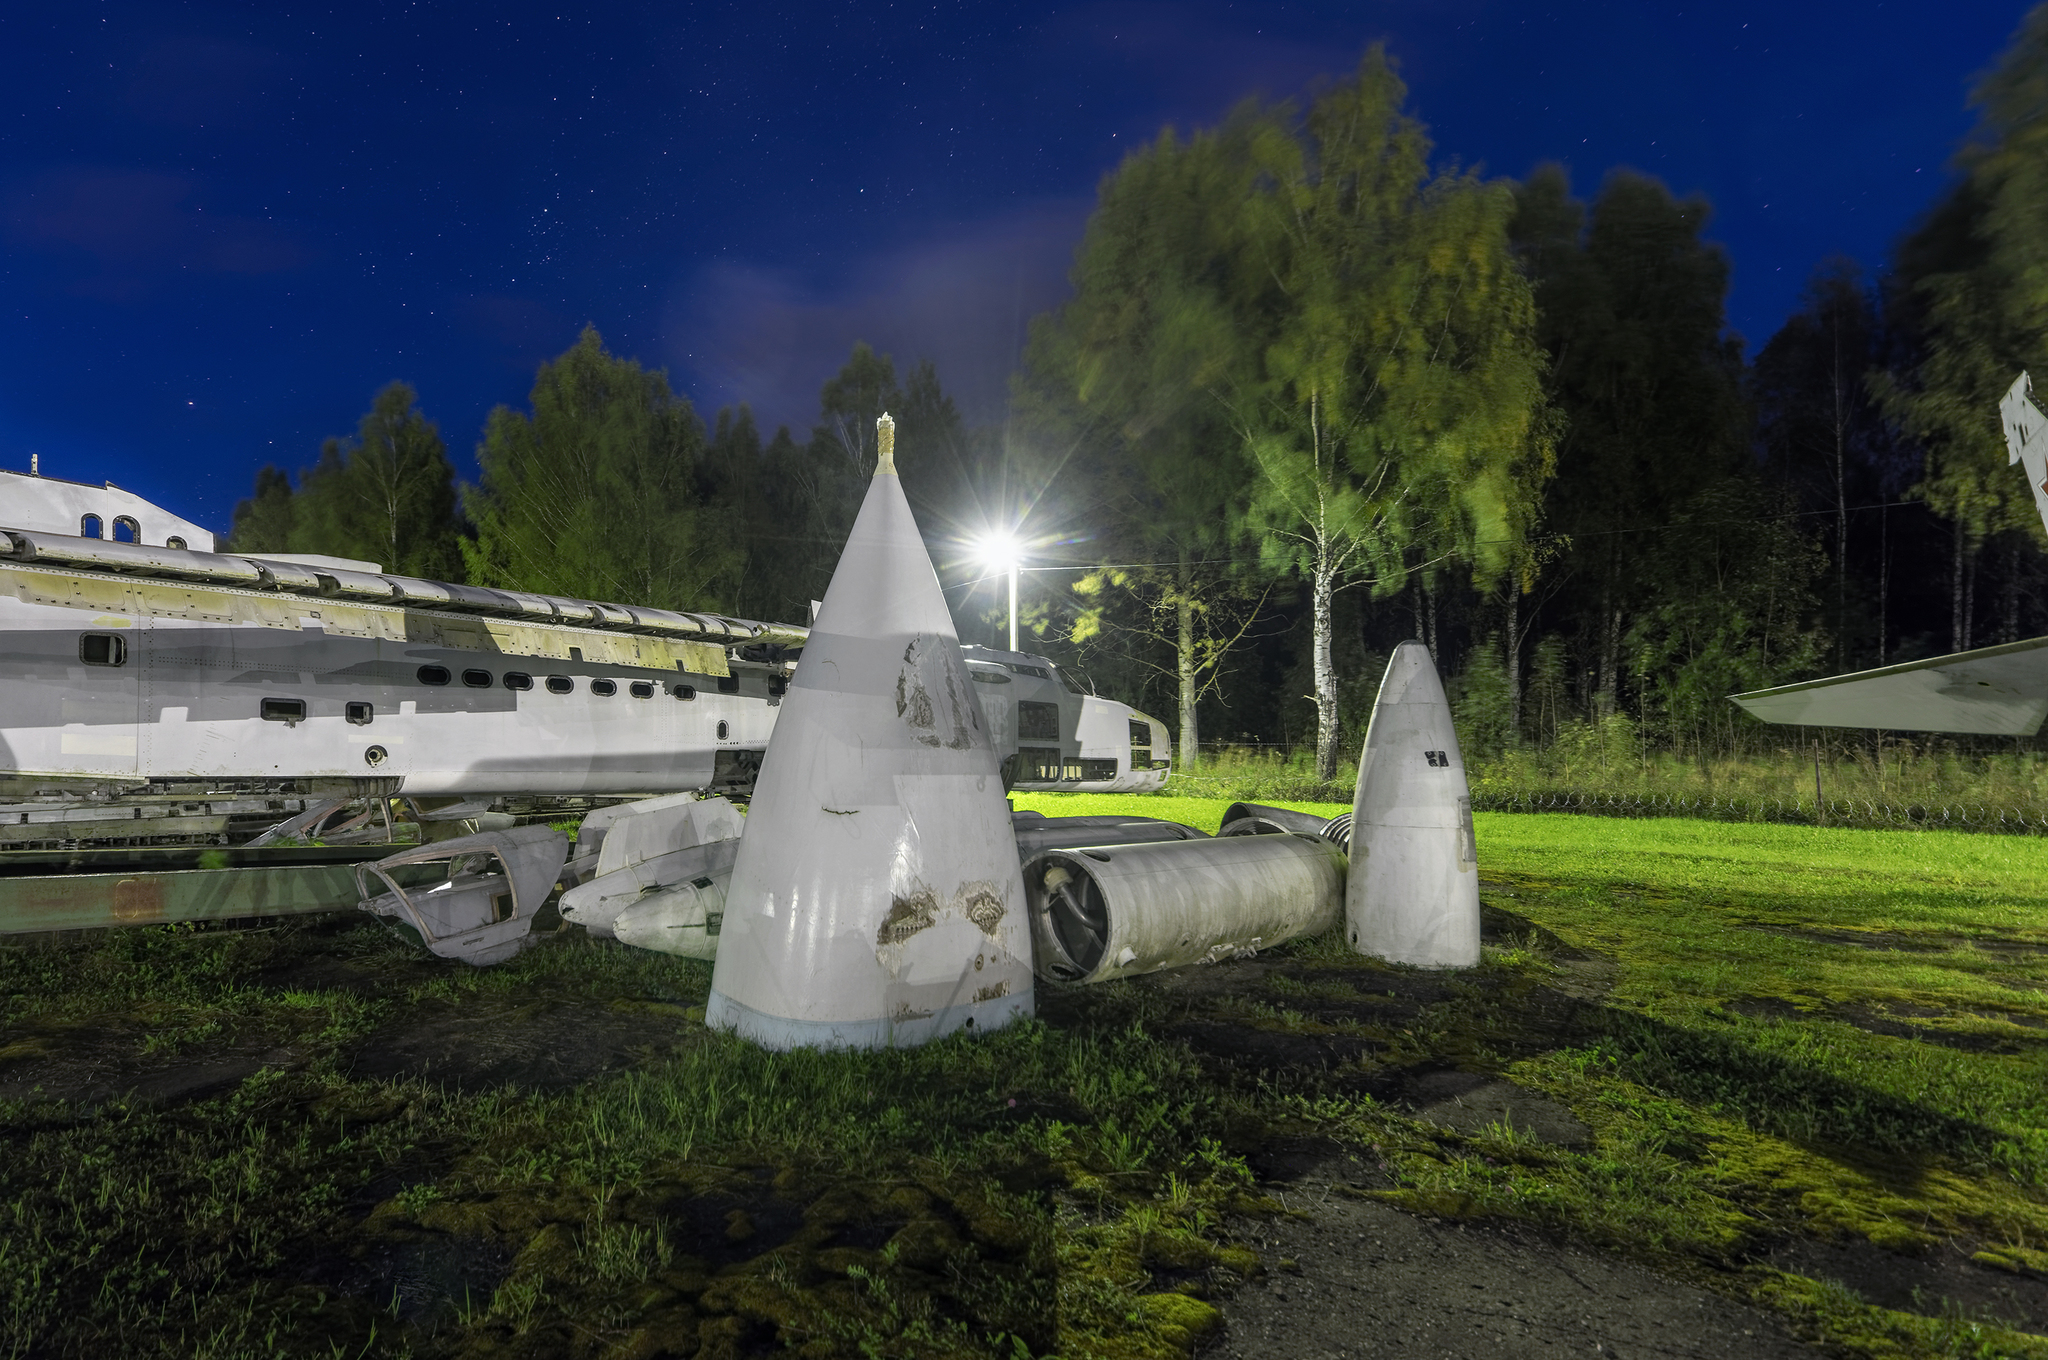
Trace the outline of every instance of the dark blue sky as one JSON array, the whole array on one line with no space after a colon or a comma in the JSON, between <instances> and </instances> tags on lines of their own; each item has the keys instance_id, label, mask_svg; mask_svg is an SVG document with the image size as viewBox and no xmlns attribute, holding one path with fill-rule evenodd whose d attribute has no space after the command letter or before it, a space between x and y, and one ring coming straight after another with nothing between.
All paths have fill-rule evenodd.
<instances>
[{"instance_id":1,"label":"dark blue sky","mask_svg":"<svg viewBox=\"0 0 2048 1360\"><path fill-rule=\"evenodd\" d=\"M1709 198L1735 270L1729 320L1753 350L1784 320L1814 264L1837 251L1873 267L1946 182L1946 161L1972 124L1966 93L2020 23L2022 3L1915 0L1745 5L1404 0L1363 3L477 5L91 4L0 9L0 465L116 482L221 528L261 462L309 465L323 436L347 433L382 383L410 380L466 471L487 409L524 400L535 366L594 321L613 348L664 368L704 413L746 399L767 424L812 422L817 389L860 337L906 361L929 355L972 419L996 419L1024 320L1054 302L1099 177L1162 125L1208 123L1245 95L1293 96L1351 68L1370 41L1386 40L1443 155L1517 177L1543 159L1565 160L1585 193L1613 166L1632 165Z\"/></svg>"}]
</instances>

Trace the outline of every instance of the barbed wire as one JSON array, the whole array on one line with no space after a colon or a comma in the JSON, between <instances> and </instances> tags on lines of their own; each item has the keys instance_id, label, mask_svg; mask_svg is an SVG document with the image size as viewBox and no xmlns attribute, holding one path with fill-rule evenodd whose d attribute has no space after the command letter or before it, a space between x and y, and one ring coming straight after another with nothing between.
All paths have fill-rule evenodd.
<instances>
[{"instance_id":1,"label":"barbed wire","mask_svg":"<svg viewBox=\"0 0 2048 1360\"><path fill-rule=\"evenodd\" d=\"M1477 791L1471 796L1474 810L1501 812L1561 812L1623 817L1680 817L1713 820L1875 828L1946 829L1999 834L2048 835L2048 810L1980 805L1915 802L1892 803L1866 799L1804 799L1763 796L1759 797L1611 794L1559 791Z\"/></svg>"}]
</instances>

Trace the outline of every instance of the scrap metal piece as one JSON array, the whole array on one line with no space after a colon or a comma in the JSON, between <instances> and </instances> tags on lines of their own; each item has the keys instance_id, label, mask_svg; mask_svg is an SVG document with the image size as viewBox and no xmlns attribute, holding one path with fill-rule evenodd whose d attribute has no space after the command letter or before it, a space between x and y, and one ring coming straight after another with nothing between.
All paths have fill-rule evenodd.
<instances>
[{"instance_id":1,"label":"scrap metal piece","mask_svg":"<svg viewBox=\"0 0 2048 1360\"><path fill-rule=\"evenodd\" d=\"M515 955L530 942L533 919L553 889L568 852L568 837L546 825L487 832L410 849L355 869L361 910L410 926L433 954L478 966L499 963ZM429 886L402 887L392 872L402 867L446 862L446 880ZM373 898L367 876L374 874L388 890Z\"/></svg>"},{"instance_id":2,"label":"scrap metal piece","mask_svg":"<svg viewBox=\"0 0 2048 1360\"><path fill-rule=\"evenodd\" d=\"M612 923L612 932L624 944L708 961L716 959L731 876L731 860L729 855L722 870L709 871L664 888L653 890L621 910ZM729 846L736 848L736 842L722 842L702 849L715 852Z\"/></svg>"},{"instance_id":3,"label":"scrap metal piece","mask_svg":"<svg viewBox=\"0 0 2048 1360\"><path fill-rule=\"evenodd\" d=\"M742 821L736 808L725 798L701 799L683 793L602 810L584 821L586 830L592 819L607 813L595 864L588 876L564 893L559 906L564 919L599 937L614 935L614 918L649 896L709 876L728 877L737 854Z\"/></svg>"},{"instance_id":4,"label":"scrap metal piece","mask_svg":"<svg viewBox=\"0 0 2048 1360\"><path fill-rule=\"evenodd\" d=\"M1355 950L1393 962L1433 968L1470 967L1480 962L1480 916L1476 856L1469 790L1448 702L1426 645L1410 640L1396 648L1383 679L1360 758L1349 848L1350 872L1345 895L1348 939Z\"/></svg>"},{"instance_id":5,"label":"scrap metal piece","mask_svg":"<svg viewBox=\"0 0 2048 1360\"><path fill-rule=\"evenodd\" d=\"M1271 805L1238 802L1230 805L1224 812L1217 836L1222 837L1294 833L1318 835L1348 850L1352 815L1349 811L1334 818Z\"/></svg>"},{"instance_id":6,"label":"scrap metal piece","mask_svg":"<svg viewBox=\"0 0 2048 1360\"><path fill-rule=\"evenodd\" d=\"M1345 875L1343 851L1317 835L1287 833L1051 850L1034 857L1023 869L1041 978L1084 984L1249 955L1292 938L1320 933L1334 927L1342 914Z\"/></svg>"},{"instance_id":7,"label":"scrap metal piece","mask_svg":"<svg viewBox=\"0 0 2048 1360\"><path fill-rule=\"evenodd\" d=\"M1020 861L1027 861L1044 850L1070 847L1161 842L1210 838L1194 827L1159 819L1109 815L1050 817L1031 811L1014 811L1011 818Z\"/></svg>"}]
</instances>

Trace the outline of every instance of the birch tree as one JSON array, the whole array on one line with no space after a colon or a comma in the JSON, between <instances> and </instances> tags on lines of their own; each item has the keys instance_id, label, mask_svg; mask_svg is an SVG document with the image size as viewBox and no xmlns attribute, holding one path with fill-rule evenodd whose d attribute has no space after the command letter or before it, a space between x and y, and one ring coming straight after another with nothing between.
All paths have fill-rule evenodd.
<instances>
[{"instance_id":1,"label":"birch tree","mask_svg":"<svg viewBox=\"0 0 2048 1360\"><path fill-rule=\"evenodd\" d=\"M1258 468L1250 509L1268 565L1298 571L1307 584L1313 622L1313 677L1319 777L1333 777L1339 752L1338 680L1332 661L1332 602L1337 590L1359 584L1389 595L1415 570L1457 569L1488 585L1510 569L1535 513L1536 492L1551 470L1553 426L1542 393L1543 362L1530 290L1512 255L1506 229L1515 209L1511 188L1454 170L1432 173L1428 134L1404 109L1405 89L1380 49L1374 48L1356 76L1317 99L1298 129L1266 122L1253 149L1260 192L1248 200L1248 246L1267 285L1266 297L1251 308L1269 318L1253 380L1230 395L1237 432Z\"/></svg>"}]
</instances>

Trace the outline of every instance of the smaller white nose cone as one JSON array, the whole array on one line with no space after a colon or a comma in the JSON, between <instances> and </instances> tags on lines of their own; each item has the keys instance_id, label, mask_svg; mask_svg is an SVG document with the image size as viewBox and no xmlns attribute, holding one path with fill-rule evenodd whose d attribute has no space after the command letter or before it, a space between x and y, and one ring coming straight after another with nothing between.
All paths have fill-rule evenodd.
<instances>
[{"instance_id":1,"label":"smaller white nose cone","mask_svg":"<svg viewBox=\"0 0 2048 1360\"><path fill-rule=\"evenodd\" d=\"M1346 934L1355 951L1393 962L1431 968L1472 967L1480 962L1480 919L1477 869L1469 790L1446 695L1425 644L1414 640L1397 646L1384 675L1361 755L1355 795L1346 898Z\"/></svg>"}]
</instances>

